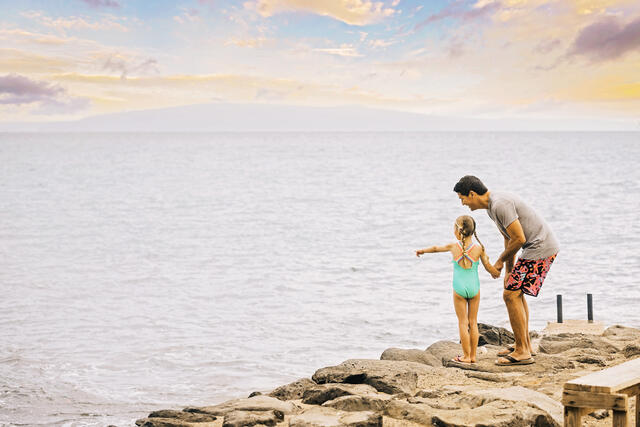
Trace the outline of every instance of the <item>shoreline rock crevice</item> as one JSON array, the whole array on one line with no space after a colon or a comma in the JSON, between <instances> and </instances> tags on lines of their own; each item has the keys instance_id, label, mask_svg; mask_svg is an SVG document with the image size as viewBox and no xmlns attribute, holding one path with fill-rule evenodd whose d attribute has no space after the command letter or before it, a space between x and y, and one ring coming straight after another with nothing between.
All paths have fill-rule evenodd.
<instances>
[{"instance_id":1,"label":"shoreline rock crevice","mask_svg":"<svg viewBox=\"0 0 640 427\"><path fill-rule=\"evenodd\" d=\"M559 426L563 425L562 386L566 381L640 356L640 330L618 325L609 327L600 335L572 332L532 333L532 342L538 352L533 365L515 366L496 366L497 352L513 342L513 335L506 329L480 324L482 346L475 364L463 364L451 361L460 351L460 344L452 341L438 341L424 350L391 348L384 351L379 359L349 359L337 365L319 369L309 378L303 378L264 394L256 392L246 399L236 399L211 406L185 408L181 411L172 410L156 411L135 423L140 427L226 427L277 426L310 427L347 426L351 427L406 426L467 426L486 425L507 427L534 426ZM607 425L607 411L595 411L588 420L588 426Z\"/></svg>"}]
</instances>

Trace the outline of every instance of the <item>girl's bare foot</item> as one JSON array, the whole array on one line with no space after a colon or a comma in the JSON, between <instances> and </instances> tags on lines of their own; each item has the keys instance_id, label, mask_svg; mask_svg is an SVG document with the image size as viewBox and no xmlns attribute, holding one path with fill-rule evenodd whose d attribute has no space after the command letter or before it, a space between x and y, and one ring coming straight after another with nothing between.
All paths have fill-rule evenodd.
<instances>
[{"instance_id":1,"label":"girl's bare foot","mask_svg":"<svg viewBox=\"0 0 640 427\"><path fill-rule=\"evenodd\" d=\"M452 361L460 363L475 363L475 360L473 360L470 358L466 358L462 356L459 355L452 359Z\"/></svg>"}]
</instances>

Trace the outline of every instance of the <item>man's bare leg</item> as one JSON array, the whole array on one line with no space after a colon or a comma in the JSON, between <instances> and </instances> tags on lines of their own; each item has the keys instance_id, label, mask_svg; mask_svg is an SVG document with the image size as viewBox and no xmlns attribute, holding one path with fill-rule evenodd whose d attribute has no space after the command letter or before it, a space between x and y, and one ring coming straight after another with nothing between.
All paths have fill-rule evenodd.
<instances>
[{"instance_id":1,"label":"man's bare leg","mask_svg":"<svg viewBox=\"0 0 640 427\"><path fill-rule=\"evenodd\" d=\"M525 294L521 292L522 303L524 308L526 319L525 329L526 331L526 347L529 353L533 353L529 332L529 312L528 305L526 301Z\"/></svg>"},{"instance_id":2,"label":"man's bare leg","mask_svg":"<svg viewBox=\"0 0 640 427\"><path fill-rule=\"evenodd\" d=\"M510 355L517 360L529 359L531 356L530 352L527 346L527 340L526 336L528 332L526 329L526 316L524 306L522 302L523 300L521 296L522 292L521 290L512 291L504 289L503 294L503 298L507 307L510 322L515 338L515 350Z\"/></svg>"}]
</instances>

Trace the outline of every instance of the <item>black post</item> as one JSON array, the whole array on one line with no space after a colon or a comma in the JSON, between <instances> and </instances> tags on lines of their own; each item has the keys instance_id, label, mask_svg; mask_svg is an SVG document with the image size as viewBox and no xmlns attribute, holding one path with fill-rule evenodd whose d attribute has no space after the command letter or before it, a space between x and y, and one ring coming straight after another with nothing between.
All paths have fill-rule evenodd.
<instances>
[{"instance_id":1,"label":"black post","mask_svg":"<svg viewBox=\"0 0 640 427\"><path fill-rule=\"evenodd\" d=\"M557 295L557 323L563 323L562 306L562 295Z\"/></svg>"},{"instance_id":2,"label":"black post","mask_svg":"<svg viewBox=\"0 0 640 427\"><path fill-rule=\"evenodd\" d=\"M589 323L593 323L593 307L592 294L587 294L587 301L588 317L588 321Z\"/></svg>"}]
</instances>

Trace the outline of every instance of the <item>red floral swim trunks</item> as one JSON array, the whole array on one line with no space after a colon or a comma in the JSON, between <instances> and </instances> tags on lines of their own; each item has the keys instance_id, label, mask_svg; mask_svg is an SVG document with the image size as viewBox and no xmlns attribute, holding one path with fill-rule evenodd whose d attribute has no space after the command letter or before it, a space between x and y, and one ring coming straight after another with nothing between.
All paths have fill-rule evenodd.
<instances>
[{"instance_id":1,"label":"red floral swim trunks","mask_svg":"<svg viewBox=\"0 0 640 427\"><path fill-rule=\"evenodd\" d=\"M547 274L557 255L557 253L549 257L541 259L533 260L519 258L513 268L507 282L505 289L513 291L521 289L524 294L530 295L536 297L540 290Z\"/></svg>"}]
</instances>

